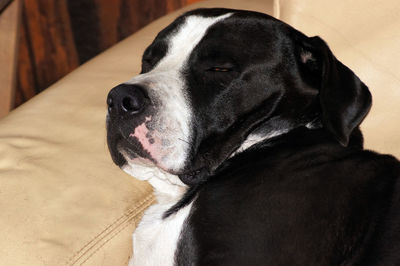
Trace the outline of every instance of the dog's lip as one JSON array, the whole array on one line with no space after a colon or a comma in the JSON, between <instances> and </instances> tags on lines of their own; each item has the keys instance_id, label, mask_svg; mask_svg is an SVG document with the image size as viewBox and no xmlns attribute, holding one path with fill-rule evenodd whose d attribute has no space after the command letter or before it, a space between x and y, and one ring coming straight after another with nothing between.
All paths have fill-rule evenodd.
<instances>
[{"instance_id":1,"label":"dog's lip","mask_svg":"<svg viewBox=\"0 0 400 266\"><path fill-rule=\"evenodd\" d=\"M129 157L125 159L129 159L131 160L139 157L138 154L128 147L123 147L123 146L120 141L117 145L117 149L119 153L125 157Z\"/></svg>"},{"instance_id":2,"label":"dog's lip","mask_svg":"<svg viewBox=\"0 0 400 266\"><path fill-rule=\"evenodd\" d=\"M139 155L139 154L129 147L122 147L121 143L120 145L119 143L118 151L125 159L128 162L135 162L135 160L139 160L142 163L149 165L149 166L152 165L157 167L168 173L175 175L179 175L177 173L171 170L160 167L160 166L154 159L150 158L143 157Z\"/></svg>"},{"instance_id":3,"label":"dog's lip","mask_svg":"<svg viewBox=\"0 0 400 266\"><path fill-rule=\"evenodd\" d=\"M140 158L147 159L151 161L155 164L156 164L155 160L148 153L148 156L142 156L144 155L142 154L147 152L144 150L140 150L139 146L142 144L132 142L132 138L124 136L121 132L120 136L121 136L116 145L117 151L127 158L125 159L131 159Z\"/></svg>"},{"instance_id":4,"label":"dog's lip","mask_svg":"<svg viewBox=\"0 0 400 266\"><path fill-rule=\"evenodd\" d=\"M201 168L183 173L179 174L177 174L183 183L190 186L193 185L201 183L206 180L209 175L209 171L204 167L201 167Z\"/></svg>"}]
</instances>

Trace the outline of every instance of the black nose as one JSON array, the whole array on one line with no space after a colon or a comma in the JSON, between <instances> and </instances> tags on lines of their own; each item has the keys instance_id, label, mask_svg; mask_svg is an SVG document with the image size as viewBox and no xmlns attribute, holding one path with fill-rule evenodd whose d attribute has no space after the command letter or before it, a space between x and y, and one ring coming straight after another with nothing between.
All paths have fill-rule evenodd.
<instances>
[{"instance_id":1,"label":"black nose","mask_svg":"<svg viewBox=\"0 0 400 266\"><path fill-rule=\"evenodd\" d=\"M110 114L137 114L143 111L146 105L146 98L144 90L141 86L137 85L129 84L120 84L112 89L109 93L107 99L108 110Z\"/></svg>"}]
</instances>

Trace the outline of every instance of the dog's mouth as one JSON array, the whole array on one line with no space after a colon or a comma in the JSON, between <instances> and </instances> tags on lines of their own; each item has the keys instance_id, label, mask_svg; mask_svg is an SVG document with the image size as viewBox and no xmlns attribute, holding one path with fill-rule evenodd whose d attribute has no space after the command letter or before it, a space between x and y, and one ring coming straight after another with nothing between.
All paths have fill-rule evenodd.
<instances>
[{"instance_id":1,"label":"dog's mouth","mask_svg":"<svg viewBox=\"0 0 400 266\"><path fill-rule=\"evenodd\" d=\"M191 165L188 155L188 151L184 151L174 148L183 142L181 137L167 135L168 131L162 131L162 127L158 128L144 123L137 126L134 129L130 128L127 130L116 123L107 125L107 140L110 153L114 163L123 170L136 178L143 180L147 180L147 178L140 176L143 172L153 171L159 168L163 173L177 176L184 183L188 186L199 183L199 180L205 180L209 172L206 166L202 165ZM188 140L183 143L189 145ZM154 141L149 140L154 139Z\"/></svg>"},{"instance_id":2,"label":"dog's mouth","mask_svg":"<svg viewBox=\"0 0 400 266\"><path fill-rule=\"evenodd\" d=\"M200 180L204 179L205 180L208 174L208 170L204 167L194 170L190 169L181 171L172 170L166 168L161 165L145 151L139 147L139 145L130 142L124 138L121 137L114 141L115 145L112 147L110 147L110 152L113 160L115 164L124 170L127 166L135 168L136 167L144 167L153 168L155 167L169 174L177 176L181 179L182 182L189 186L194 184L198 184ZM140 175L134 177L141 179Z\"/></svg>"},{"instance_id":3,"label":"dog's mouth","mask_svg":"<svg viewBox=\"0 0 400 266\"><path fill-rule=\"evenodd\" d=\"M158 167L157 161L153 158L152 158L150 154L144 150L140 148L140 144L133 143L129 141L122 137L117 143L115 147L111 153L118 154L113 157L119 158L123 158L123 160L114 161L119 167L123 167L124 165L128 163L132 164L140 162L141 164L145 164L149 166L154 166Z\"/></svg>"}]
</instances>

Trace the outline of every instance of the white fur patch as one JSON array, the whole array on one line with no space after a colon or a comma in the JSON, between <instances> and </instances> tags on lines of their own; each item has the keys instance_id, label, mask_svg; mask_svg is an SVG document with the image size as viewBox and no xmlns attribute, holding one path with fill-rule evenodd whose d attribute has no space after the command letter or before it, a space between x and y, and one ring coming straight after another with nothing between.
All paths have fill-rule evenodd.
<instances>
[{"instance_id":1,"label":"white fur patch","mask_svg":"<svg viewBox=\"0 0 400 266\"><path fill-rule=\"evenodd\" d=\"M132 79L127 83L145 85L149 90L149 98L154 97L160 101L160 108L150 121L155 129L152 133L153 137L161 139L164 151L159 151L165 154L156 166L148 160L139 158L131 159L123 150L119 151L126 158L127 164L121 168L129 174L141 180L147 180L154 188L158 203L149 208L145 213L133 236L133 245L134 253L129 263L130 266L155 266L162 265L168 266L174 264L176 247L185 221L190 213L192 203L165 219L162 218L163 214L180 200L188 188L182 183L178 176L169 173L163 170L178 170L183 167L190 147L190 128L192 113L186 93L186 87L181 73L192 51L203 37L209 27L217 22L230 16L230 13L219 17L207 18L196 16L187 17L185 21L181 26L169 39L168 53L152 71L138 76Z\"/></svg>"},{"instance_id":2,"label":"white fur patch","mask_svg":"<svg viewBox=\"0 0 400 266\"><path fill-rule=\"evenodd\" d=\"M189 214L192 204L189 205L181 209L164 220L161 218L165 210L173 206L169 204L158 204L150 207L146 212L133 236L133 256L129 264L131 266L156 266L163 265L167 266L174 265L176 247L178 242L183 225Z\"/></svg>"},{"instance_id":3,"label":"white fur patch","mask_svg":"<svg viewBox=\"0 0 400 266\"><path fill-rule=\"evenodd\" d=\"M281 130L277 130L264 135L258 134L250 134L242 144L231 156L231 157L249 148L254 145L267 139L269 139L286 133L290 130L288 129L283 129Z\"/></svg>"},{"instance_id":4,"label":"white fur patch","mask_svg":"<svg viewBox=\"0 0 400 266\"><path fill-rule=\"evenodd\" d=\"M146 210L142 219L133 235L133 254L129 264L131 266L146 266L169 265L174 265L175 252L179 238L184 222L188 216L191 208L192 203L163 220L163 214L174 205L184 194L187 190L187 186L184 185L177 176L168 173L145 161L131 160L122 169L129 174L139 178L141 180L147 180L153 187L157 199L157 203Z\"/></svg>"},{"instance_id":5,"label":"white fur patch","mask_svg":"<svg viewBox=\"0 0 400 266\"><path fill-rule=\"evenodd\" d=\"M250 134L237 150L229 157L232 157L237 154L244 151L249 148L256 144L261 142L287 133L293 129L303 124L295 124L287 123L287 125L278 130L272 131L268 133L263 134L259 133ZM318 120L314 119L314 120L303 125L309 129L321 128L321 124Z\"/></svg>"}]
</instances>

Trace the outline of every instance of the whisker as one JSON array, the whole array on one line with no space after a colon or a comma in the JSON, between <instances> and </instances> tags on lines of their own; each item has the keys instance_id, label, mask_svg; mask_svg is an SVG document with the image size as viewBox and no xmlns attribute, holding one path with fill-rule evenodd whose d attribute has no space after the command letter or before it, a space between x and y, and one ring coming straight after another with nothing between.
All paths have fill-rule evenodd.
<instances>
[{"instance_id":1,"label":"whisker","mask_svg":"<svg viewBox=\"0 0 400 266\"><path fill-rule=\"evenodd\" d=\"M189 145L191 144L189 142L184 140L180 138L177 139L179 140Z\"/></svg>"}]
</instances>

